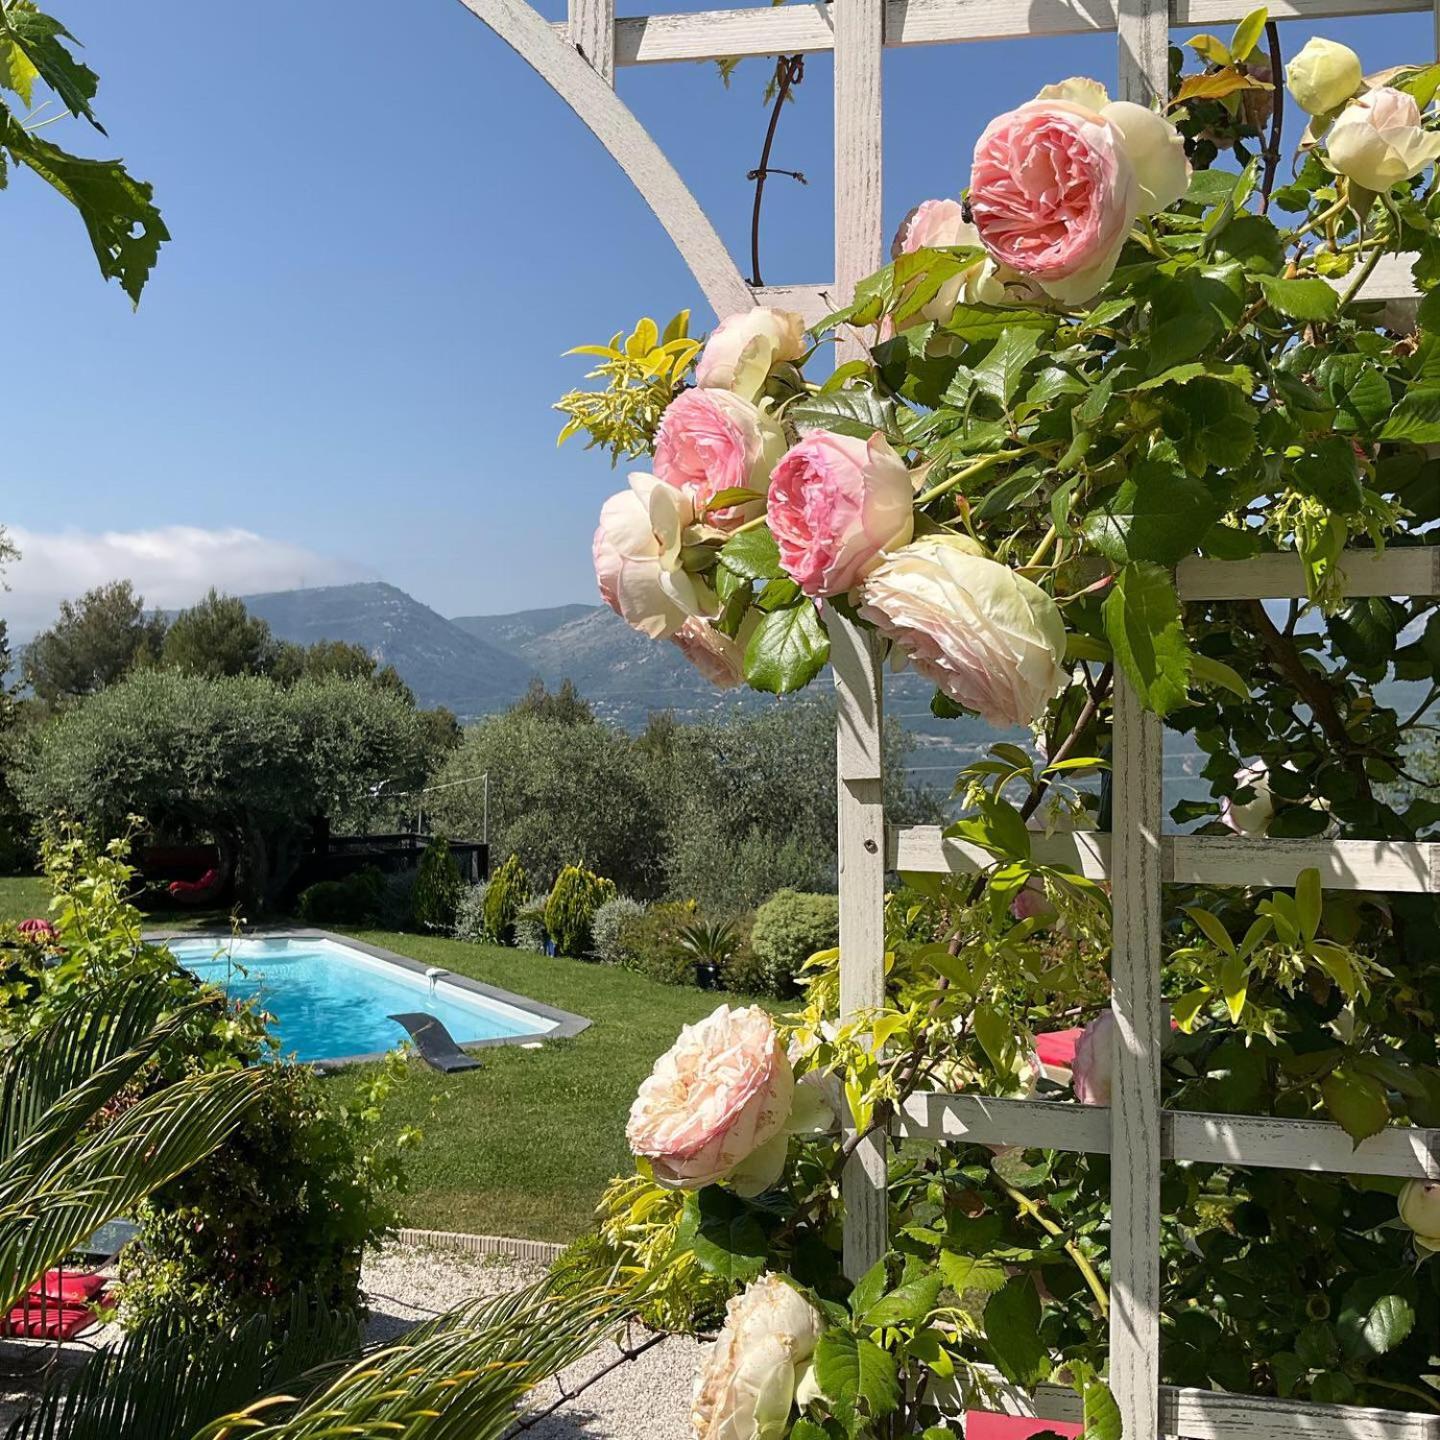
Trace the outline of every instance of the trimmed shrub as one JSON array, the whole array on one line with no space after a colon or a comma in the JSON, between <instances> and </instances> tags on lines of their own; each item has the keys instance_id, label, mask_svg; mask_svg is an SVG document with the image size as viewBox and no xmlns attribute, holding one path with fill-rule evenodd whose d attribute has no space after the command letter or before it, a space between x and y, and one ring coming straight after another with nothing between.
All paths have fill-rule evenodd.
<instances>
[{"instance_id":1,"label":"trimmed shrub","mask_svg":"<svg viewBox=\"0 0 1440 1440\"><path fill-rule=\"evenodd\" d=\"M697 907L693 901L658 903L643 914L626 919L620 927L617 943L618 963L623 968L664 983L679 985L695 985L695 960L683 945L683 932L696 921Z\"/></svg>"},{"instance_id":2,"label":"trimmed shrub","mask_svg":"<svg viewBox=\"0 0 1440 1440\"><path fill-rule=\"evenodd\" d=\"M511 853L492 877L487 888L483 911L485 933L490 941L497 944L516 944L514 933L516 921L529 893L529 881L518 855Z\"/></svg>"},{"instance_id":3,"label":"trimmed shrub","mask_svg":"<svg viewBox=\"0 0 1440 1440\"><path fill-rule=\"evenodd\" d=\"M364 925L379 920L384 902L385 877L377 867L369 866L339 881L321 881L304 890L298 898L298 912L301 919L314 924Z\"/></svg>"},{"instance_id":4,"label":"trimmed shrub","mask_svg":"<svg viewBox=\"0 0 1440 1440\"><path fill-rule=\"evenodd\" d=\"M781 890L758 908L751 937L751 947L758 963L764 969L767 992L783 997L794 993L796 977L807 959L816 952L838 945L839 927L838 898L833 895Z\"/></svg>"},{"instance_id":5,"label":"trimmed shrub","mask_svg":"<svg viewBox=\"0 0 1440 1440\"><path fill-rule=\"evenodd\" d=\"M545 921L545 914L549 897L543 893L532 896L521 906L516 914L512 929L514 946L520 949L538 953L546 952L548 936Z\"/></svg>"},{"instance_id":6,"label":"trimmed shrub","mask_svg":"<svg viewBox=\"0 0 1440 1440\"><path fill-rule=\"evenodd\" d=\"M466 887L462 892L456 911L453 933L455 939L470 943L485 943L488 937L485 927L484 909L488 883L483 883Z\"/></svg>"},{"instance_id":7,"label":"trimmed shrub","mask_svg":"<svg viewBox=\"0 0 1440 1440\"><path fill-rule=\"evenodd\" d=\"M414 922L423 930L451 932L464 884L445 837L435 836L427 846L419 866L413 900Z\"/></svg>"},{"instance_id":8,"label":"trimmed shrub","mask_svg":"<svg viewBox=\"0 0 1440 1440\"><path fill-rule=\"evenodd\" d=\"M620 963L619 940L621 929L625 922L646 912L645 904L622 895L616 895L602 903L597 909L592 921L591 953L595 959L604 964L616 965Z\"/></svg>"},{"instance_id":9,"label":"trimmed shrub","mask_svg":"<svg viewBox=\"0 0 1440 1440\"><path fill-rule=\"evenodd\" d=\"M555 944L557 953L573 957L583 957L590 952L593 916L600 905L615 896L616 890L613 882L577 865L568 865L561 871L550 894L545 913L546 932Z\"/></svg>"}]
</instances>

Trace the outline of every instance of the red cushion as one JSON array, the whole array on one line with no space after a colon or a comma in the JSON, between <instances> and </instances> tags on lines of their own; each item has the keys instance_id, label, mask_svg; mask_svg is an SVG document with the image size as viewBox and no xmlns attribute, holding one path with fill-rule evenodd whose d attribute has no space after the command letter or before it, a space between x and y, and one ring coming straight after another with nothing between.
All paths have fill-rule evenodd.
<instances>
[{"instance_id":1,"label":"red cushion","mask_svg":"<svg viewBox=\"0 0 1440 1440\"><path fill-rule=\"evenodd\" d=\"M36 1299L30 1299L23 1304L14 1308L4 1320L0 1320L0 1336L52 1340L69 1340L95 1324L98 1318L95 1309L88 1305L62 1304L47 1302L43 1305Z\"/></svg>"},{"instance_id":2,"label":"red cushion","mask_svg":"<svg viewBox=\"0 0 1440 1440\"><path fill-rule=\"evenodd\" d=\"M105 1287L104 1277L87 1273L52 1270L47 1273L41 1282L31 1288L30 1295L37 1298L43 1295L46 1300L78 1305L93 1300Z\"/></svg>"},{"instance_id":3,"label":"red cushion","mask_svg":"<svg viewBox=\"0 0 1440 1440\"><path fill-rule=\"evenodd\" d=\"M1060 1031L1044 1033L1036 1036L1036 1052L1042 1064L1046 1065L1069 1068L1073 1067L1077 1045L1084 1029L1078 1027Z\"/></svg>"},{"instance_id":4,"label":"red cushion","mask_svg":"<svg viewBox=\"0 0 1440 1440\"><path fill-rule=\"evenodd\" d=\"M1082 1425L1042 1420L1031 1417L999 1415L986 1412L971 1411L966 1415L965 1440L1029 1440L1029 1437L1047 1432L1053 1432L1063 1436L1078 1437L1082 1431Z\"/></svg>"}]
</instances>

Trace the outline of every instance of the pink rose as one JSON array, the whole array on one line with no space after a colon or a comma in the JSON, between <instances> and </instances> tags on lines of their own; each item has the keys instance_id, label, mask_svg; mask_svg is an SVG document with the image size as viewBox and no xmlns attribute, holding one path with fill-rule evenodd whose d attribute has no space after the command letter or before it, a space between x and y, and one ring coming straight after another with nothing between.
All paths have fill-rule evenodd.
<instances>
[{"instance_id":1,"label":"pink rose","mask_svg":"<svg viewBox=\"0 0 1440 1440\"><path fill-rule=\"evenodd\" d=\"M914 483L904 463L878 431L868 442L815 429L789 450L773 472L768 503L768 524L776 539L783 567L809 597L841 595L853 588L878 561L883 550L907 543L913 532Z\"/></svg>"},{"instance_id":2,"label":"pink rose","mask_svg":"<svg viewBox=\"0 0 1440 1440\"><path fill-rule=\"evenodd\" d=\"M691 616L715 614L719 604L712 591L682 566L683 531L695 520L690 496L648 475L633 475L628 489L609 498L603 507L592 545L592 554L601 598L634 628L654 639L673 635Z\"/></svg>"},{"instance_id":3,"label":"pink rose","mask_svg":"<svg viewBox=\"0 0 1440 1440\"><path fill-rule=\"evenodd\" d=\"M706 512L705 507L722 491L747 487L765 493L771 472L786 448L782 429L772 416L737 394L722 390L686 389L666 409L656 434L653 466L656 477L688 493L706 522L727 529L761 513L763 498Z\"/></svg>"},{"instance_id":4,"label":"pink rose","mask_svg":"<svg viewBox=\"0 0 1440 1440\"><path fill-rule=\"evenodd\" d=\"M627 1137L632 1153L649 1159L658 1182L675 1188L698 1189L732 1176L747 1160L746 1175L734 1185L743 1194L759 1194L777 1179L785 1163L786 1129L794 1094L794 1076L771 1017L758 1006L732 1010L722 1005L701 1023L683 1028L674 1046L658 1060L650 1076L641 1085L628 1120Z\"/></svg>"},{"instance_id":5,"label":"pink rose","mask_svg":"<svg viewBox=\"0 0 1440 1440\"><path fill-rule=\"evenodd\" d=\"M997 725L1027 725L1038 719L1069 679L1062 665L1066 643L1065 625L1052 598L1031 581L982 554L968 537L943 534L925 536L891 553L864 579L858 614L898 646L902 655L951 699Z\"/></svg>"},{"instance_id":6,"label":"pink rose","mask_svg":"<svg viewBox=\"0 0 1440 1440\"><path fill-rule=\"evenodd\" d=\"M1057 910L1047 894L1043 881L1032 875L1012 900L1010 910L1012 917L1020 923L1037 918L1050 925L1057 917Z\"/></svg>"},{"instance_id":7,"label":"pink rose","mask_svg":"<svg viewBox=\"0 0 1440 1440\"><path fill-rule=\"evenodd\" d=\"M1032 101L992 121L976 144L970 194L971 209L982 244L997 262L1035 279L1048 293L1063 301L1083 302L1098 292L1113 271L1140 205L1139 183L1121 130L1094 109L1059 98Z\"/></svg>"},{"instance_id":8,"label":"pink rose","mask_svg":"<svg viewBox=\"0 0 1440 1440\"><path fill-rule=\"evenodd\" d=\"M1327 136L1328 157L1334 169L1364 188L1381 193L1420 174L1440 157L1440 136L1424 127L1420 108L1413 97L1392 87L1381 86L1366 92L1343 111Z\"/></svg>"},{"instance_id":9,"label":"pink rose","mask_svg":"<svg viewBox=\"0 0 1440 1440\"><path fill-rule=\"evenodd\" d=\"M760 306L728 317L711 333L696 368L696 384L703 388L731 391L749 400L758 400L772 370L777 364L798 361L805 353L805 323L801 314Z\"/></svg>"},{"instance_id":10,"label":"pink rose","mask_svg":"<svg viewBox=\"0 0 1440 1440\"><path fill-rule=\"evenodd\" d=\"M1086 1026L1076 1046L1072 1075L1072 1086L1076 1099L1084 1104L1106 1106L1111 1103L1114 1064L1115 1022L1113 1011L1108 1008Z\"/></svg>"},{"instance_id":11,"label":"pink rose","mask_svg":"<svg viewBox=\"0 0 1440 1440\"><path fill-rule=\"evenodd\" d=\"M672 642L709 683L720 688L731 688L741 683L743 676L743 648L708 620L691 616L671 637Z\"/></svg>"}]
</instances>

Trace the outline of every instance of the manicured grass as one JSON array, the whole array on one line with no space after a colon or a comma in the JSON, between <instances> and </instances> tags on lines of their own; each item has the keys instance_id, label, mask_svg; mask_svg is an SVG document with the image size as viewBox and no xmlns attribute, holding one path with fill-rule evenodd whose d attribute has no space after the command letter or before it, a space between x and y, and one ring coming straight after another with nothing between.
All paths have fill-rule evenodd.
<instances>
[{"instance_id":1,"label":"manicured grass","mask_svg":"<svg viewBox=\"0 0 1440 1440\"><path fill-rule=\"evenodd\" d=\"M624 1141L624 1124L637 1087L683 1025L701 1018L724 1001L742 1005L754 1001L664 985L616 969L506 949L390 932L356 932L364 940L587 1017L595 1023L582 1035L529 1050L509 1045L484 1051L482 1069L446 1077L415 1062L410 1078L390 1106L386 1126L423 1128L425 1141L410 1155L411 1191L403 1200L404 1223L418 1227L568 1241L587 1229L597 1199L609 1177L634 1167ZM355 1085L357 1071L338 1072L329 1083L341 1087Z\"/></svg>"},{"instance_id":2,"label":"manicured grass","mask_svg":"<svg viewBox=\"0 0 1440 1440\"><path fill-rule=\"evenodd\" d=\"M47 915L50 896L48 886L41 878L30 876L2 876L0 880L0 922L14 922L33 917L43 917Z\"/></svg>"}]
</instances>

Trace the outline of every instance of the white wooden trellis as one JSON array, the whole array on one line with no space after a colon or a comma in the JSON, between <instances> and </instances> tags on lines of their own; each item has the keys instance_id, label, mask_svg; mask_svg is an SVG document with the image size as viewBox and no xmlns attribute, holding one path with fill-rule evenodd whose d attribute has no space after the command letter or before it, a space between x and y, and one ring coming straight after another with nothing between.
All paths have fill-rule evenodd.
<instances>
[{"instance_id":1,"label":"white wooden trellis","mask_svg":"<svg viewBox=\"0 0 1440 1440\"><path fill-rule=\"evenodd\" d=\"M798 310L811 322L844 303L856 282L882 264L882 60L885 47L1108 32L1118 35L1121 94L1146 103L1166 85L1170 26L1237 24L1256 0L843 0L616 18L614 0L568 0L568 20L549 23L524 0L462 0L560 93L618 161L663 223L719 317L763 303ZM893 1129L903 1137L1013 1143L1112 1156L1110 1380L1129 1440L1172 1435L1197 1440L1440 1440L1440 1416L1269 1399L1160 1385L1160 1175L1166 1160L1406 1178L1440 1179L1440 1131L1393 1127L1355 1149L1339 1126L1318 1121L1171 1112L1161 1109L1160 901L1164 883L1284 887L1315 866L1329 889L1440 892L1440 845L1357 841L1277 841L1162 836L1162 726L1116 678L1112 834L1062 834L1036 844L1037 856L1112 881L1115 919L1112 983L1118 1049L1111 1108L934 1093L913 1095ZM659 147L614 92L616 67L827 51L834 52L835 281L755 288L747 285L712 225ZM928 827L886 827L883 804L882 671L872 638L832 613L829 619L839 710L837 746L842 1008L851 1013L883 1002L883 895L887 869L967 873L991 863L987 854ZM845 1177L845 1269L856 1277L887 1249L885 1142L877 1137L858 1148ZM1291 555L1245 561L1187 560L1176 572L1181 598L1191 600L1292 598L1305 594L1300 565ZM1344 587L1349 595L1440 596L1440 549L1347 555ZM1269 0L1274 20L1433 12L1440 50L1440 0ZM1074 1393L1049 1385L1006 1402L1047 1420L1079 1419ZM1407 262L1398 256L1377 268L1364 297L1401 300L1415 294Z\"/></svg>"}]
</instances>

